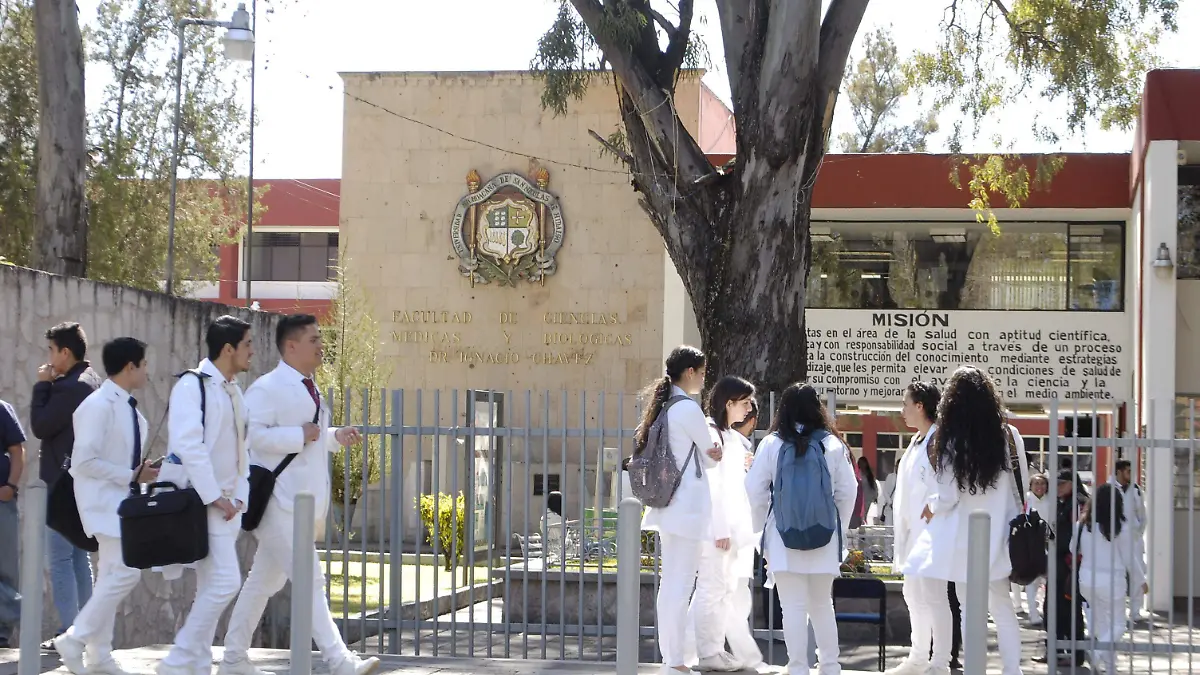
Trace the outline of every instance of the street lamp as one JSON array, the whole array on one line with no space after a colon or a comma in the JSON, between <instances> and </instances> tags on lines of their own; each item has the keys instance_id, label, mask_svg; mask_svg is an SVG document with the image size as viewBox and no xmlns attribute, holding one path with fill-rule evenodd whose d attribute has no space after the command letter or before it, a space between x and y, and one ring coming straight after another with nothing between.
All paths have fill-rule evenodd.
<instances>
[{"instance_id":1,"label":"street lamp","mask_svg":"<svg viewBox=\"0 0 1200 675\"><path fill-rule=\"evenodd\" d=\"M254 45L254 35L250 27L250 17L243 2L239 4L230 21L226 22L208 19L184 18L177 23L178 45L175 82L176 90L173 131L172 169L169 203L169 213L166 292L169 296L173 292L174 236L176 217L177 179L179 156L179 134L181 119L183 64L185 45L185 28L190 25L206 26L226 29L226 33L222 40L226 57L232 60L247 61L253 59Z\"/></svg>"}]
</instances>

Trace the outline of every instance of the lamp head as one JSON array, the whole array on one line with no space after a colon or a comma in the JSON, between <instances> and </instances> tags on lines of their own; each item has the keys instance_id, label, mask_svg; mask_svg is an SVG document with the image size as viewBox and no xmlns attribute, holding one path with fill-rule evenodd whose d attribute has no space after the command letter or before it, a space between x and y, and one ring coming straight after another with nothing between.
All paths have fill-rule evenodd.
<instances>
[{"instance_id":1,"label":"lamp head","mask_svg":"<svg viewBox=\"0 0 1200 675\"><path fill-rule=\"evenodd\" d=\"M233 16L225 35L222 39L225 56L231 60L248 61L252 59L254 52L254 34L250 27L250 18L244 3L239 3L238 7Z\"/></svg>"}]
</instances>

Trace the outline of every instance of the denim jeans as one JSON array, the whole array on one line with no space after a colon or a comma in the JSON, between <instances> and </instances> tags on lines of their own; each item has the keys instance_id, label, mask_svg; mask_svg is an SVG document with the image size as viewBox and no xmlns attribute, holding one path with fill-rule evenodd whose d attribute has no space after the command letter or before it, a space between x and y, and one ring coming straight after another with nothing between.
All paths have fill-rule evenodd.
<instances>
[{"instance_id":1,"label":"denim jeans","mask_svg":"<svg viewBox=\"0 0 1200 675\"><path fill-rule=\"evenodd\" d=\"M0 581L8 586L10 591L19 592L19 556L18 552L19 526L18 512L16 500L6 502L0 502ZM11 637L15 624L4 623L0 625L0 642L7 642ZM5 594L10 595L7 599L11 606L5 608L7 612L14 610L19 613L19 603L9 594Z\"/></svg>"},{"instance_id":2,"label":"denim jeans","mask_svg":"<svg viewBox=\"0 0 1200 675\"><path fill-rule=\"evenodd\" d=\"M74 546L58 533L47 528L47 553L53 599L60 621L59 632L63 632L74 623L76 615L92 595L92 568L87 552Z\"/></svg>"}]
</instances>

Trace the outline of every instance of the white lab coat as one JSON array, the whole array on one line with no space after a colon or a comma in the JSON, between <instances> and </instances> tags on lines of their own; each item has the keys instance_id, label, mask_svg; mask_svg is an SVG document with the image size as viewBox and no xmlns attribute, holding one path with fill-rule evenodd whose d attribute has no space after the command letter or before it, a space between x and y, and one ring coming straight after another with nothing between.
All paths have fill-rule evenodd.
<instances>
[{"instance_id":1,"label":"white lab coat","mask_svg":"<svg viewBox=\"0 0 1200 675\"><path fill-rule=\"evenodd\" d=\"M1014 476L1011 470L1002 471L994 487L974 494L959 488L949 464L934 473L938 487L926 502L934 516L921 534L917 537L904 568L908 572L922 576L965 584L967 574L969 515L977 510L984 510L991 516L989 537L990 547L989 580L1007 579L1011 572L1008 545L1009 523L1022 509L1022 504L1018 503L1014 487ZM1028 466L1022 439L1016 429L1010 426L1016 446L1019 464L1023 476L1029 476ZM1019 492L1023 496L1027 489L1027 483Z\"/></svg>"},{"instance_id":2,"label":"white lab coat","mask_svg":"<svg viewBox=\"0 0 1200 675\"><path fill-rule=\"evenodd\" d=\"M102 385L82 402L73 414L74 440L70 473L74 481L74 491L84 531L91 536L101 535L116 538L120 538L120 524L117 512L119 505L129 494L135 472L132 468L134 444L133 417L129 403L130 394L110 380L105 380ZM144 459L145 445L148 441L148 423L139 409L137 415L142 446L139 450L139 462Z\"/></svg>"},{"instance_id":3,"label":"white lab coat","mask_svg":"<svg viewBox=\"0 0 1200 675\"><path fill-rule=\"evenodd\" d=\"M937 428L933 424L923 439L918 442L915 435L902 456L895 474L896 479L892 500L892 516L894 536L893 567L895 572L902 573L914 543L925 528L926 523L920 516L930 495L936 491L936 479L928 457L929 442Z\"/></svg>"},{"instance_id":4,"label":"white lab coat","mask_svg":"<svg viewBox=\"0 0 1200 675\"><path fill-rule=\"evenodd\" d=\"M731 551L739 551L748 547L750 551L746 573L738 576L750 577L753 564L753 546L758 543L759 538L754 529L750 504L745 485L747 471L745 467L746 457L750 453L749 440L736 431L729 429L717 432L721 440L722 458L718 464L709 470L710 483L714 493L713 530L719 532L728 531L731 541Z\"/></svg>"},{"instance_id":5,"label":"white lab coat","mask_svg":"<svg viewBox=\"0 0 1200 675\"><path fill-rule=\"evenodd\" d=\"M775 572L790 572L800 574L820 574L839 575L844 542L848 531L850 517L857 495L857 481L852 464L853 459L848 448L833 435L823 441L826 462L829 468L833 498L840 516L842 529L840 541L836 535L823 548L807 551L790 549L785 546L775 526L774 514L770 513L771 489L777 468L779 452L785 447L783 441L773 433L760 443L751 468L746 477L746 488L752 509L754 529L765 533L763 554L768 564L768 574L771 578Z\"/></svg>"},{"instance_id":6,"label":"white lab coat","mask_svg":"<svg viewBox=\"0 0 1200 675\"><path fill-rule=\"evenodd\" d=\"M317 407L303 382L305 376L281 361L276 369L258 378L248 389L245 396L249 414L250 462L272 470L290 453L300 453L277 478L268 509L278 509L292 513L294 497L301 492L309 492L315 496L315 516L318 523L324 521L329 504L331 486L327 454L336 452L339 446L336 441L329 408L323 396L317 423L321 430L320 436L312 443L305 443L302 425L313 422Z\"/></svg>"},{"instance_id":7,"label":"white lab coat","mask_svg":"<svg viewBox=\"0 0 1200 675\"><path fill-rule=\"evenodd\" d=\"M716 464L706 452L718 444L717 432L710 427L699 404L689 399L676 403L667 412L668 434L670 449L683 473L678 487L669 505L663 508L646 508L641 528L683 538L713 541L731 536L728 529L714 530L714 499L710 471ZM673 386L671 396L685 395L682 389ZM696 449L694 458L683 467L694 444ZM701 465L701 476L696 476L696 461Z\"/></svg>"}]
</instances>

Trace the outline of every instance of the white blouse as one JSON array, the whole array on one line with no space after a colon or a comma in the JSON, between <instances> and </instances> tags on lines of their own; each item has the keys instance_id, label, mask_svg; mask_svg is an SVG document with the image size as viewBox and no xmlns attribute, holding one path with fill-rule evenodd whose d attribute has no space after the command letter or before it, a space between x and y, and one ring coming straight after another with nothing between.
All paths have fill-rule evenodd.
<instances>
[{"instance_id":1,"label":"white blouse","mask_svg":"<svg viewBox=\"0 0 1200 675\"><path fill-rule=\"evenodd\" d=\"M699 404L690 399L676 403L667 412L668 434L670 449L683 473L678 487L669 505L663 508L647 508L642 523L642 529L690 539L713 540L730 536L726 533L714 537L713 520L713 492L710 488L709 470L716 465L706 452L719 444L716 431L711 428ZM696 452L691 462L683 466L694 444ZM686 395L681 388L673 387L671 396ZM701 465L701 476L696 476L696 461Z\"/></svg>"},{"instance_id":2,"label":"white blouse","mask_svg":"<svg viewBox=\"0 0 1200 675\"><path fill-rule=\"evenodd\" d=\"M1090 531L1086 525L1079 526L1079 536L1072 537L1071 552L1080 556L1077 571L1081 590L1087 598L1093 598L1098 592L1106 601L1114 603L1126 597L1126 577L1128 573L1130 586L1137 589L1146 581L1141 564L1136 564L1135 553L1134 530L1126 521L1119 534L1111 541L1105 538L1098 526L1093 525Z\"/></svg>"},{"instance_id":3,"label":"white blouse","mask_svg":"<svg viewBox=\"0 0 1200 675\"><path fill-rule=\"evenodd\" d=\"M916 539L903 569L904 573L962 583L966 582L968 550L969 516L977 510L985 510L990 516L989 540L990 544L989 580L1005 579L1012 573L1008 549L1009 522L1023 509L1014 492L1014 477L1011 469L1003 471L992 488L972 494L966 490L960 490L951 467L933 471L937 484L936 490L926 501L934 517ZM1016 428L1009 426L1018 450L1017 456L1023 477L1029 474L1023 442ZM1027 486L1022 486L1020 494L1025 493Z\"/></svg>"},{"instance_id":4,"label":"white blouse","mask_svg":"<svg viewBox=\"0 0 1200 675\"><path fill-rule=\"evenodd\" d=\"M829 436L822 443L831 479L832 495L840 516L842 529L840 543L836 536L824 547L810 551L790 549L785 546L776 528L773 513L769 516L772 484L776 473L779 451L785 447L783 441L773 433L760 443L753 464L745 479L745 483L752 511L754 529L764 532L763 553L768 565L768 577L778 572L839 575L850 518L857 495L857 481L852 464L853 460L849 449L835 436Z\"/></svg>"},{"instance_id":5,"label":"white blouse","mask_svg":"<svg viewBox=\"0 0 1200 675\"><path fill-rule=\"evenodd\" d=\"M754 530L750 504L746 489L746 459L750 451L750 441L733 429L718 431L722 445L722 460L708 472L713 498L713 534L718 540L724 532L731 540L731 550L739 552L739 561L749 561L744 565L739 564L738 577L752 577L753 559L753 547L759 542L760 536Z\"/></svg>"},{"instance_id":6,"label":"white blouse","mask_svg":"<svg viewBox=\"0 0 1200 675\"><path fill-rule=\"evenodd\" d=\"M902 456L896 474L896 481L892 503L894 539L893 569L900 574L918 536L925 530L926 522L920 517L930 495L936 491L937 484L928 456L928 445L937 428L934 424L919 442L915 436Z\"/></svg>"}]
</instances>

